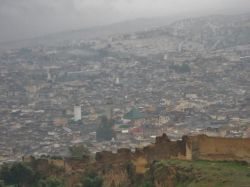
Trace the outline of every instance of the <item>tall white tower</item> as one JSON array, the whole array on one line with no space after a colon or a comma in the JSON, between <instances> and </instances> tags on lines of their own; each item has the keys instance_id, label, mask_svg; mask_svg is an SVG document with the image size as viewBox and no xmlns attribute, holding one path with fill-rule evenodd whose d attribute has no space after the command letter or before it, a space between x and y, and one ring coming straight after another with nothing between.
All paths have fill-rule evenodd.
<instances>
[{"instance_id":1,"label":"tall white tower","mask_svg":"<svg viewBox=\"0 0 250 187\"><path fill-rule=\"evenodd\" d=\"M118 84L116 85L120 84L120 80L118 76L115 81L115 84Z\"/></svg>"},{"instance_id":2,"label":"tall white tower","mask_svg":"<svg viewBox=\"0 0 250 187\"><path fill-rule=\"evenodd\" d=\"M81 110L81 106L74 106L74 121L78 121L82 119Z\"/></svg>"}]
</instances>

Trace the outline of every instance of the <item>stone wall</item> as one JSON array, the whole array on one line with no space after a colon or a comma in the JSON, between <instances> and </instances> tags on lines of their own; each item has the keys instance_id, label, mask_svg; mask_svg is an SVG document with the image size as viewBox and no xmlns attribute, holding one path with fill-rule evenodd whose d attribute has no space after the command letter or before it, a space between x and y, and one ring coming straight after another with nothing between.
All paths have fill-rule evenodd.
<instances>
[{"instance_id":1,"label":"stone wall","mask_svg":"<svg viewBox=\"0 0 250 187\"><path fill-rule=\"evenodd\" d=\"M117 153L114 153L106 151L100 152L96 154L96 160L93 162L86 161L83 159L75 159L71 158L61 159L37 159L30 157L24 157L24 162L31 162L36 163L37 167L41 167L41 170L45 170L49 165L53 165L60 168L64 168L66 172L74 171L79 170L84 170L84 168L95 167L101 167L107 164L118 164L125 163L129 161L136 163L138 159L139 160L146 160L148 164L156 160L176 159L193 160L222 160L229 161L233 160L240 161L245 161L250 162L250 139L235 138L231 138L209 137L205 135L191 136L183 136L182 140L176 141L170 141L165 133L161 137L156 137L156 143L147 146L143 148L138 148L132 153L130 149L122 148L124 149L119 149Z\"/></svg>"},{"instance_id":2,"label":"stone wall","mask_svg":"<svg viewBox=\"0 0 250 187\"><path fill-rule=\"evenodd\" d=\"M209 137L205 135L198 135L200 136L196 136L188 137L187 144L187 151L189 154L186 155L187 159L189 159L192 157L193 160L198 160L196 159L205 160L209 160L238 161L243 161L250 162L250 139L234 138ZM191 153L192 156L190 156L190 153Z\"/></svg>"},{"instance_id":3,"label":"stone wall","mask_svg":"<svg viewBox=\"0 0 250 187\"><path fill-rule=\"evenodd\" d=\"M190 160L213 160L232 161L230 160L239 161L246 161L250 163L250 139L223 138L209 137L205 135L191 136L183 136L182 140L176 141L170 141L164 133L162 136L156 138L156 143L150 145L143 148L138 148L133 152L129 149L119 149L117 153L115 153L104 151L96 154L96 160L88 161L89 160L68 158L60 159L44 158L36 159L32 157L24 157L23 161L29 163L36 170L46 173L50 176L64 176L66 180L66 187L73 187L80 182L81 178L86 170L93 170L104 177L106 182L105 184L109 186L118 186L128 179L127 173L125 168L130 167L134 168L136 174L144 174L149 168L151 163L157 160L179 159Z\"/></svg>"},{"instance_id":4,"label":"stone wall","mask_svg":"<svg viewBox=\"0 0 250 187\"><path fill-rule=\"evenodd\" d=\"M178 141L170 141L166 135L167 134L163 134L161 137L157 137L156 139L156 143L150 145L140 149L139 148L135 150L136 151L132 153L130 149L119 149L117 153L108 152L106 151L100 152L96 154L96 162L101 163L105 163L109 162L116 163L120 163L129 160L135 160L142 157L149 161L150 162L156 160L168 159L175 158L173 159L185 158L186 156L186 141L185 136L182 140Z\"/></svg>"}]
</instances>

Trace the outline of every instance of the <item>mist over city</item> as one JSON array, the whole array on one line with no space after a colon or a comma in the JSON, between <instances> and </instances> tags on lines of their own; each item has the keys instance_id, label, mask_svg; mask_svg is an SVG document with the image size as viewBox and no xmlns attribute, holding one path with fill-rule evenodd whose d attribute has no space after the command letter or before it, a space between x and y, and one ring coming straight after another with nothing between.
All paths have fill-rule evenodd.
<instances>
[{"instance_id":1,"label":"mist over city","mask_svg":"<svg viewBox=\"0 0 250 187\"><path fill-rule=\"evenodd\" d=\"M250 39L250 0L84 0L0 0L0 187L176 187L180 186L191 187L247 187L250 183Z\"/></svg>"},{"instance_id":2,"label":"mist over city","mask_svg":"<svg viewBox=\"0 0 250 187\"><path fill-rule=\"evenodd\" d=\"M105 25L130 20L141 18L151 18L168 17L172 18L176 17L180 18L201 16L217 14L241 14L249 12L250 2L247 0L185 0L123 0L10 0L0 0L0 23L1 27L0 38L0 42L27 39L48 34L53 33L71 30L75 30L92 27L92 26Z\"/></svg>"}]
</instances>

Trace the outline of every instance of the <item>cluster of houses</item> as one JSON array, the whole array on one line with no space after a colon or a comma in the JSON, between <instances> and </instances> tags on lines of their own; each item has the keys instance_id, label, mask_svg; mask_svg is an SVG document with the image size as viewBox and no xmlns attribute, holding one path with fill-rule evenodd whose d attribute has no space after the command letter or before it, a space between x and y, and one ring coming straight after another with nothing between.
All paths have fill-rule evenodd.
<instances>
[{"instance_id":1,"label":"cluster of houses","mask_svg":"<svg viewBox=\"0 0 250 187\"><path fill-rule=\"evenodd\" d=\"M37 156L46 155L69 155L68 147L83 143L94 153L103 150L110 150L115 152L118 148L125 147L133 148L151 143L156 136L166 133L172 139L180 139L183 135L194 134L206 134L210 136L235 137L250 137L250 63L249 59L250 49L249 45L211 50L207 50L198 43L185 41L185 43L178 38L167 36L157 37L159 33L152 30L152 34L141 33L104 38L88 41L73 42L54 47L50 46L38 46L7 51L0 56L0 161L8 161L17 160L26 154ZM96 131L100 123L100 116L106 116L114 120L113 128L115 135L111 141L97 142L96 137Z\"/></svg>"}]
</instances>

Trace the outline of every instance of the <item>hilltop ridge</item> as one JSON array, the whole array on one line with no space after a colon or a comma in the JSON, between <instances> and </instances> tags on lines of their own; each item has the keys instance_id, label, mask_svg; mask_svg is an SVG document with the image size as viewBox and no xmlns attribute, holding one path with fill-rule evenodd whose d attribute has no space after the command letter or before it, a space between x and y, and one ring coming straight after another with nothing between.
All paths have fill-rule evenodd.
<instances>
[{"instance_id":1,"label":"hilltop ridge","mask_svg":"<svg viewBox=\"0 0 250 187\"><path fill-rule=\"evenodd\" d=\"M81 177L87 172L94 171L102 177L106 186L124 186L121 184L125 183L129 184L133 183L133 177L143 176L148 179L149 175L156 175L157 179L153 182L155 186L169 186L175 186L179 182L188 183L194 181L198 181L198 183L203 180L202 173L204 173L195 167L201 167L204 162L204 167L211 168L210 164L207 160L211 161L216 167L220 165L227 168L227 164L221 163L217 161L226 161L229 163L228 167L234 167L233 162L238 161L242 163L250 162L250 139L232 138L223 138L209 137L205 135L191 136L183 136L182 140L175 141L171 141L164 133L161 137L157 137L155 143L146 147L137 149L133 152L128 149L119 149L117 153L114 153L105 151L97 153L94 161L70 158L60 159L49 159L44 158L36 159L32 157L24 157L23 161L36 170L42 173L47 173L52 166L59 169L55 170L60 172L56 175L63 176L67 175L66 186L73 186L81 181ZM180 175L181 181L175 181L177 175ZM191 173L187 172L188 168L193 167L194 162L194 168L190 170ZM206 160L203 162L197 162L197 160ZM159 171L159 166L161 166L161 172ZM238 167L236 162L235 167ZM52 170L51 175L54 175ZM149 174L150 171L154 173ZM208 178L211 173L207 176Z\"/></svg>"}]
</instances>

